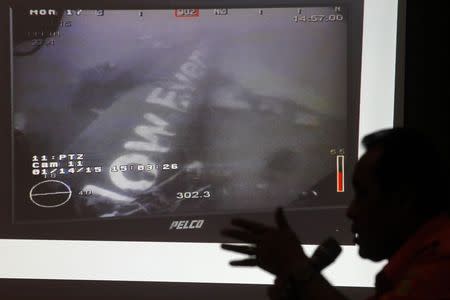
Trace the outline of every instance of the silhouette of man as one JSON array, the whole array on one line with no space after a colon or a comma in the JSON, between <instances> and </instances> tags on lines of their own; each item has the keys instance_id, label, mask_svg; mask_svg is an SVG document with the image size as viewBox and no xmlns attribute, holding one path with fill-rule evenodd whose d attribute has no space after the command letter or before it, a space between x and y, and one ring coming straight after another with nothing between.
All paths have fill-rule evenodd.
<instances>
[{"instance_id":1,"label":"silhouette of man","mask_svg":"<svg viewBox=\"0 0 450 300\"><path fill-rule=\"evenodd\" d=\"M375 261L387 259L388 263L376 278L375 295L369 299L383 300L406 299L411 300L450 299L450 228L448 186L448 181L437 152L433 146L424 136L410 129L397 128L376 132L363 138L363 143L367 150L357 164L353 175L354 197L347 211L347 216L352 222L351 230L355 237L355 242L359 247L359 256ZM230 262L235 266L258 266L276 276L275 284L269 288L269 296L274 299L342 300L346 298L313 268L310 260L303 252L299 240L287 222L281 207L275 214L277 227L272 227L246 220L238 219L232 221L233 228L223 230L224 235L252 245L246 246L223 244L223 249L249 255L248 258Z\"/></svg>"}]
</instances>

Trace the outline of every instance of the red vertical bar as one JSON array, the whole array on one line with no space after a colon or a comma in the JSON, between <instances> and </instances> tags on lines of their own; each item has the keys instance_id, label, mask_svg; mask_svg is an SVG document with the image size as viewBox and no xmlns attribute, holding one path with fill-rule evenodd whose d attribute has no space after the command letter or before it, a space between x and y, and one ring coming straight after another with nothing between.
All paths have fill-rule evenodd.
<instances>
[{"instance_id":1,"label":"red vertical bar","mask_svg":"<svg viewBox=\"0 0 450 300\"><path fill-rule=\"evenodd\" d=\"M336 157L337 169L337 192L344 192L344 157L343 155L339 155Z\"/></svg>"}]
</instances>

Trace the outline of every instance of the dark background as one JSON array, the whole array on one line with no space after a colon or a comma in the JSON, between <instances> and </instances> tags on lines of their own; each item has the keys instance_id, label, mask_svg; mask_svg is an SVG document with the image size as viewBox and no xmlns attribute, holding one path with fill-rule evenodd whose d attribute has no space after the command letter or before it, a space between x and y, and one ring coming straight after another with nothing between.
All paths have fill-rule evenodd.
<instances>
[{"instance_id":1,"label":"dark background","mask_svg":"<svg viewBox=\"0 0 450 300\"><path fill-rule=\"evenodd\" d=\"M449 129L449 94L448 57L449 53L447 43L449 34L448 18L441 2L407 0L407 7L405 44L406 55L405 62L404 90L398 93L404 92L404 127L412 127L424 132L432 138L449 166L449 142L450 138ZM66 281L24 280L0 280L0 299L102 299L106 297L110 299L212 299L268 299L265 295L265 286L209 284L128 283L120 282L88 282ZM370 289L360 289L342 288L343 292L355 299L365 299L371 293ZM0 18L0 28L4 31L5 25ZM419 152L417 158L429 160L434 158L421 157Z\"/></svg>"},{"instance_id":2,"label":"dark background","mask_svg":"<svg viewBox=\"0 0 450 300\"><path fill-rule=\"evenodd\" d=\"M405 76L404 126L418 129L430 136L438 147L448 166L450 149L449 144L450 136L449 131L449 89L448 60L449 52L448 43L449 29L448 18L440 18L429 8L437 2L427 2L426 7L423 1L407 0ZM430 14L435 14L432 18Z\"/></svg>"}]
</instances>

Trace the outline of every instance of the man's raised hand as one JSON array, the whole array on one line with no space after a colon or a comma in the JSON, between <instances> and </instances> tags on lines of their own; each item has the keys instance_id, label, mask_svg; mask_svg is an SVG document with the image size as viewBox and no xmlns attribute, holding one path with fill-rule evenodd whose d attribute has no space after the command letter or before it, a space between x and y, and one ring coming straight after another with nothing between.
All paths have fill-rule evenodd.
<instances>
[{"instance_id":1,"label":"man's raised hand","mask_svg":"<svg viewBox=\"0 0 450 300\"><path fill-rule=\"evenodd\" d=\"M222 230L222 234L238 241L249 245L242 245L222 244L223 249L247 255L249 257L239 260L230 261L230 264L234 266L258 266L267 271L278 276L283 276L289 273L292 267L308 260L301 247L300 242L294 232L289 225L282 209L278 208L275 213L276 227L272 227L259 223L243 219L233 219L231 224L235 227Z\"/></svg>"}]
</instances>

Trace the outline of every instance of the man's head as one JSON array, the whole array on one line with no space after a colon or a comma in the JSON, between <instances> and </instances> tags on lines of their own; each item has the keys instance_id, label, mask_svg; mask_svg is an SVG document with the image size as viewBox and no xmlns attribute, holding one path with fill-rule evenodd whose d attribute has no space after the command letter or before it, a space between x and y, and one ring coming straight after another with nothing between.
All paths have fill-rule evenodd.
<instances>
[{"instance_id":1,"label":"man's head","mask_svg":"<svg viewBox=\"0 0 450 300\"><path fill-rule=\"evenodd\" d=\"M353 176L353 181L355 196L347 212L348 217L353 221L352 230L357 236L355 240L360 247L359 252L362 257L377 261L391 257L412 233L416 231L419 226L436 215L449 211L449 201L447 191L448 182L436 150L427 138L413 130L400 128L376 132L363 138L363 143L367 150L356 166Z\"/></svg>"}]
</instances>

